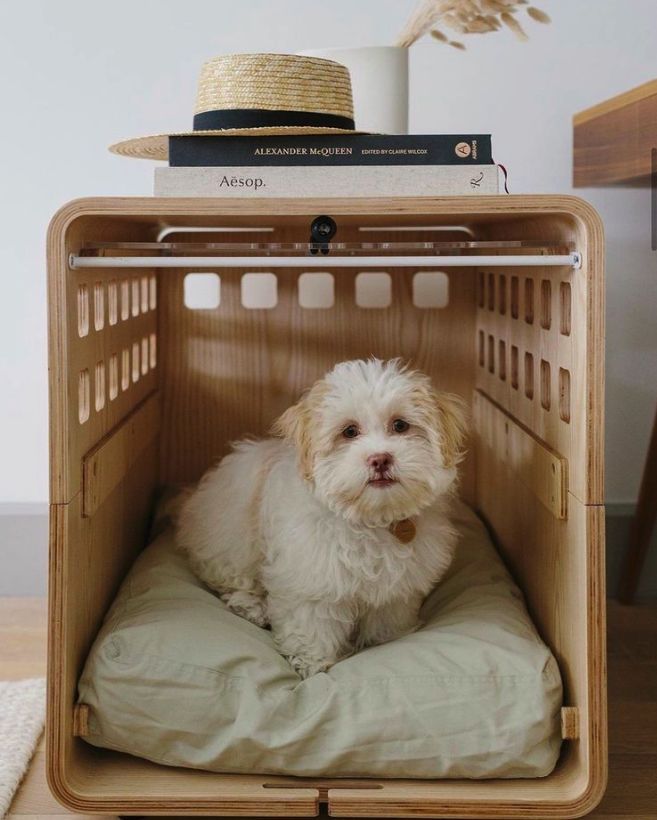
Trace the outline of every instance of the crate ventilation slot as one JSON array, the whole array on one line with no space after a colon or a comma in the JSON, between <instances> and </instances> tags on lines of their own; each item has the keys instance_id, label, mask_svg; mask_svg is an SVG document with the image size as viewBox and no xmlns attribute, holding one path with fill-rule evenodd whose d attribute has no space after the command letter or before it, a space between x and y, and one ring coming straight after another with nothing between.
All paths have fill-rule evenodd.
<instances>
[{"instance_id":1,"label":"crate ventilation slot","mask_svg":"<svg viewBox=\"0 0 657 820\"><path fill-rule=\"evenodd\" d=\"M469 267L482 264L489 267L528 266L563 266L573 268L581 268L581 256L570 244L532 241L452 241L448 242L380 242L332 243L328 254L319 253L307 243L255 242L251 243L175 242L89 242L76 254L68 256L71 269L90 268L228 268L251 267L277 268L302 267L306 268L347 267L434 267L437 263L442 267Z\"/></svg>"}]
</instances>

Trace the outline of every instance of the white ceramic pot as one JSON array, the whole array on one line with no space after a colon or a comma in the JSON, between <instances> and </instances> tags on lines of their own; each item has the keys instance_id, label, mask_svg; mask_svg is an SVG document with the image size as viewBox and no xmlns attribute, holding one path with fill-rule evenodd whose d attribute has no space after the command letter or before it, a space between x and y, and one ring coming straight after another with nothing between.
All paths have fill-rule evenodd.
<instances>
[{"instance_id":1,"label":"white ceramic pot","mask_svg":"<svg viewBox=\"0 0 657 820\"><path fill-rule=\"evenodd\" d=\"M345 65L350 71L353 92L356 129L366 131L394 134L404 134L408 132L408 49L391 46L374 46L357 48L333 48L301 51L301 55L330 59Z\"/></svg>"}]
</instances>

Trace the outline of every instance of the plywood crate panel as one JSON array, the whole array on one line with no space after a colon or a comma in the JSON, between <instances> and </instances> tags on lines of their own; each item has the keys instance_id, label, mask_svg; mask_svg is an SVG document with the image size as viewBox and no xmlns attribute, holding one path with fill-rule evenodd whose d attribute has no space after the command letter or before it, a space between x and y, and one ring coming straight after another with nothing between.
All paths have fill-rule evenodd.
<instances>
[{"instance_id":1,"label":"plywood crate panel","mask_svg":"<svg viewBox=\"0 0 657 820\"><path fill-rule=\"evenodd\" d=\"M51 492L50 625L47 738L49 783L63 804L83 813L243 816L315 816L324 802L333 817L577 817L589 811L601 797L606 781L603 486L603 239L599 218L586 203L569 196L325 200L89 199L71 202L52 219L48 239L50 324ZM537 627L558 658L564 679L563 751L555 772L538 780L463 781L341 780L225 775L168 768L86 745L81 738L85 716L75 710L77 680L87 653L118 586L145 543L158 488L196 480L240 435L265 433L274 418L335 361L372 355L405 358L430 375L439 387L461 394L471 407L472 429L460 493L482 515L523 591ZM248 266L203 270L220 278L219 304L198 310L185 306L185 279L193 268L69 268L69 255L84 252L88 243L109 243L96 254L121 255L110 243L154 243L173 230L178 241L307 242L312 218L328 211L337 222L340 242L413 242L469 238L489 242L531 241L549 255L558 243L582 254L582 266L480 266L475 254L469 267L429 269L442 275L448 298L432 308L417 305L423 283L414 267L381 267L374 304L360 304L368 291L356 258L350 268L332 267L329 253L321 270L329 297L325 307L308 307L300 293L303 266L275 269L266 284L272 297L265 307L251 307L244 289Z\"/></svg>"}]
</instances>

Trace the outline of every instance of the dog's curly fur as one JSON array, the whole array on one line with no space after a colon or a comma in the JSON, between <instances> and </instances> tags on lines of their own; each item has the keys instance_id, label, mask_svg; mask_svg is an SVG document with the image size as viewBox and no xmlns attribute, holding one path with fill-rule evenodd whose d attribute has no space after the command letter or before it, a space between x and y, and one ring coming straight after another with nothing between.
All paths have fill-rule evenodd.
<instances>
[{"instance_id":1,"label":"dog's curly fur","mask_svg":"<svg viewBox=\"0 0 657 820\"><path fill-rule=\"evenodd\" d=\"M202 479L198 487L182 503L177 522L177 542L187 555L195 572L233 611L260 626L270 625L278 648L303 678L322 671L359 648L392 640L418 628L421 602L448 568L457 538L447 516L465 433L463 405L458 397L436 392L427 376L404 367L400 362L373 359L340 363L274 423L275 438L242 442ZM412 518L417 532L411 543L402 543L391 531L396 521Z\"/></svg>"}]
</instances>

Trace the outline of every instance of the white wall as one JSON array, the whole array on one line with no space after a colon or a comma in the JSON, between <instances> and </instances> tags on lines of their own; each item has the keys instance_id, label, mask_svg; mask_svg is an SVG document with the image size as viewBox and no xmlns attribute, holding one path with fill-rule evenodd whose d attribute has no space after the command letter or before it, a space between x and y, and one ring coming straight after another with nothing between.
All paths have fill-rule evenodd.
<instances>
[{"instance_id":1,"label":"white wall","mask_svg":"<svg viewBox=\"0 0 657 820\"><path fill-rule=\"evenodd\" d=\"M152 164L110 156L104 146L122 137L189 127L200 61L215 54L245 51L294 51L312 47L391 43L414 0L328 0L324 3L305 0L113 0L112 4L79 0L22 0L0 3L0 272L0 501L37 502L47 499L47 400L44 236L49 217L65 200L86 195L143 195L151 192ZM571 116L578 110L657 76L655 0L544 0L539 4L553 16L553 26L531 25L531 41L523 46L506 33L473 39L466 54L429 41L414 47L411 57L411 132L492 131L496 158L509 167L513 192L571 192ZM650 250L649 192L645 190L580 190L601 212L608 231L608 496L611 501L634 500L657 395L657 257Z\"/></svg>"}]
</instances>

